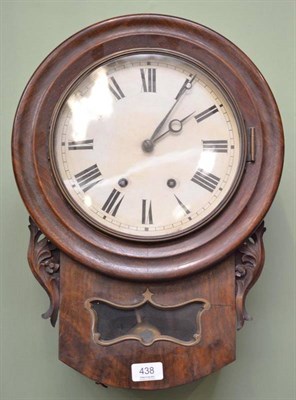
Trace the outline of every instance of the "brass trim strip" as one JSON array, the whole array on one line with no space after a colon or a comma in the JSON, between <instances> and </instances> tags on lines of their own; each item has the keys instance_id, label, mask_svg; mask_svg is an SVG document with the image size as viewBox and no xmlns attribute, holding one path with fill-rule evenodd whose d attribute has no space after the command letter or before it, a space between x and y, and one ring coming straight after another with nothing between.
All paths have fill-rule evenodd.
<instances>
[{"instance_id":1,"label":"brass trim strip","mask_svg":"<svg viewBox=\"0 0 296 400\"><path fill-rule=\"evenodd\" d=\"M249 162L255 162L255 127L250 127L247 132L247 157L246 161Z\"/></svg>"},{"instance_id":2,"label":"brass trim strip","mask_svg":"<svg viewBox=\"0 0 296 400\"><path fill-rule=\"evenodd\" d=\"M94 342L102 346L108 346L128 340L136 340L145 346L149 346L158 341L166 341L188 347L199 343L202 336L201 317L204 312L210 309L211 305L208 301L202 298L198 298L172 305L163 305L159 304L152 299L153 293L147 288L143 295L143 300L137 303L128 305L117 304L102 298L90 298L85 301L85 308L90 312L92 320L92 334ZM193 334L193 339L190 341L185 341L166 335L159 335L148 342L145 342L141 337L134 334L123 335L117 338L108 340L100 339L100 333L96 331L98 319L97 313L93 310L92 305L93 302L99 303L99 302L107 304L115 308L125 310L132 309L136 309L147 303L149 303L155 307L163 310L180 308L189 304L196 303L202 303L202 309L196 314L196 324L197 332Z\"/></svg>"}]
</instances>

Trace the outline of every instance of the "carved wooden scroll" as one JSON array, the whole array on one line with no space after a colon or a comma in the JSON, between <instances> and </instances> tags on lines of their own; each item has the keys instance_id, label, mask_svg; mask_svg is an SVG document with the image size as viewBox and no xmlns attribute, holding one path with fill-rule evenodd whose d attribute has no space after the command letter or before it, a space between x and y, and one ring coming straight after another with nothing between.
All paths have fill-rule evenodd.
<instances>
[{"instance_id":1,"label":"carved wooden scroll","mask_svg":"<svg viewBox=\"0 0 296 400\"><path fill-rule=\"evenodd\" d=\"M261 223L251 236L238 248L236 255L236 265L235 269L236 285L236 302L237 324L237 330L241 329L245 321L251 320L251 317L246 310L245 303L246 296L251 288L257 281L262 271L264 263L265 255L263 240L263 235L265 231L264 222L263 220Z\"/></svg>"},{"instance_id":2,"label":"carved wooden scroll","mask_svg":"<svg viewBox=\"0 0 296 400\"><path fill-rule=\"evenodd\" d=\"M46 291L50 300L50 305L47 311L41 316L46 319L50 317L51 325L55 326L57 320L59 308L59 280L60 272L59 251L41 232L31 217L29 219L30 224L29 227L31 235L28 250L28 259L30 267L35 277Z\"/></svg>"}]
</instances>

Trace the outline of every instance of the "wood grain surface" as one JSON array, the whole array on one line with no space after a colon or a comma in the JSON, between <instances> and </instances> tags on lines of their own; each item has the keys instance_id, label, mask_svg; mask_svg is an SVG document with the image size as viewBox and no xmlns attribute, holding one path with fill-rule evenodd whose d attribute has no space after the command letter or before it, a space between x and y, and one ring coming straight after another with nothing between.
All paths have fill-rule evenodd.
<instances>
[{"instance_id":1,"label":"wood grain surface","mask_svg":"<svg viewBox=\"0 0 296 400\"><path fill-rule=\"evenodd\" d=\"M236 312L235 307L235 290L234 257L230 257L218 266L207 270L196 275L176 281L158 283L154 282L133 282L123 281L105 276L72 260L67 255L61 255L61 262L60 281L61 285L59 354L60 360L97 382L109 386L151 390L171 387L194 381L221 368L235 359ZM92 336L92 320L90 312L84 305L89 298L100 297L120 305L132 305L142 300L142 296L147 288L154 294L154 300L163 305L173 305L196 298L203 298L210 302L210 309L203 312L201 319L201 340L198 344L188 347L165 341L159 341L147 347L134 340L128 340L109 346L102 346L95 343ZM162 362L164 370L164 379L159 381L133 382L131 378L131 363Z\"/></svg>"}]
</instances>

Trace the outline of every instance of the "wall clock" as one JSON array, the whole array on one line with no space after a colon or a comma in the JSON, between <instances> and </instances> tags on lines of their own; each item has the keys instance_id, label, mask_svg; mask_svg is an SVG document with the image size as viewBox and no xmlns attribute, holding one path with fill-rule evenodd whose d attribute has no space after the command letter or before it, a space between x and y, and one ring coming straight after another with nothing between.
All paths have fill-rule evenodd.
<instances>
[{"instance_id":1,"label":"wall clock","mask_svg":"<svg viewBox=\"0 0 296 400\"><path fill-rule=\"evenodd\" d=\"M174 17L148 14L118 17L91 26L79 32L61 44L43 61L30 80L19 103L13 130L13 164L18 187L29 212L31 236L28 257L32 272L50 296L50 308L43 316L55 324L59 315L59 359L96 382L109 386L144 389L166 388L190 382L217 370L235 359L235 334L249 317L244 306L246 294L259 277L264 262L263 219L271 204L279 183L283 161L283 131L277 106L267 83L249 58L233 44L215 32L196 23Z\"/></svg>"}]
</instances>

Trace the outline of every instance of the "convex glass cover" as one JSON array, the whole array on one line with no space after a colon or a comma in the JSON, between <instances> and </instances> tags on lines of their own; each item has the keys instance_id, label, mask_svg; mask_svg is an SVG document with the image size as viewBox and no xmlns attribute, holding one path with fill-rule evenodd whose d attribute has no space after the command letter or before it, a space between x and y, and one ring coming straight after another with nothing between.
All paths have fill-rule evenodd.
<instances>
[{"instance_id":1,"label":"convex glass cover","mask_svg":"<svg viewBox=\"0 0 296 400\"><path fill-rule=\"evenodd\" d=\"M64 100L58 107L51 133L51 157L56 178L64 194L73 207L90 223L101 229L118 236L138 240L159 240L181 235L204 224L222 209L238 184L244 162L244 137L239 115L229 96L215 77L202 67L174 54L145 52L119 56L93 68L72 85Z\"/></svg>"}]
</instances>

